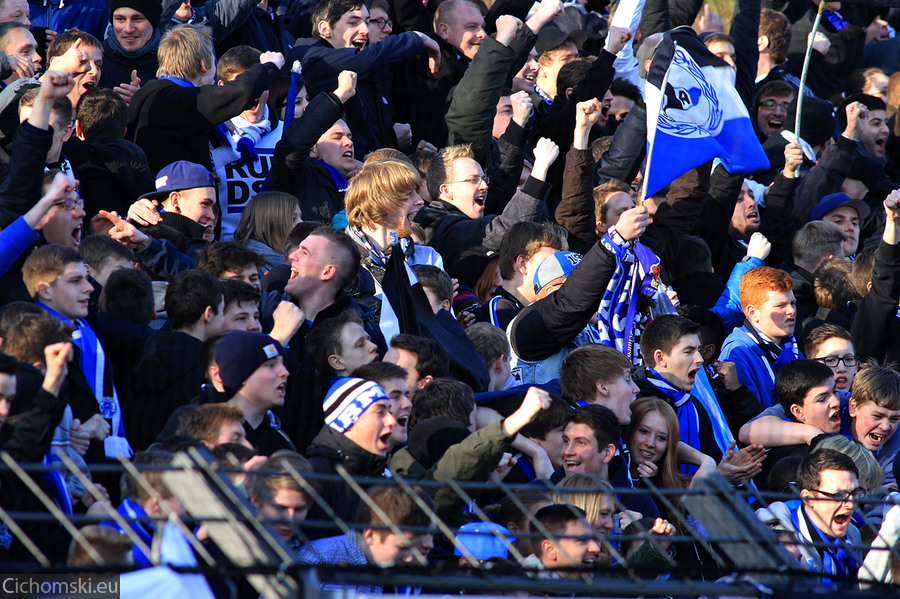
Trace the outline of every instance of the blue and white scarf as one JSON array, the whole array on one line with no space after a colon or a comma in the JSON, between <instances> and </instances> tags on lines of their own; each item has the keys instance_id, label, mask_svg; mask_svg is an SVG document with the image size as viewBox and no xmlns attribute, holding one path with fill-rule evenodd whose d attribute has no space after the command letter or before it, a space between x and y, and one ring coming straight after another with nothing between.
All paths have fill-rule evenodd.
<instances>
[{"instance_id":1,"label":"blue and white scarf","mask_svg":"<svg viewBox=\"0 0 900 599\"><path fill-rule=\"evenodd\" d=\"M773 381L777 372L786 364L795 359L802 359L803 357L799 350L795 337L791 335L785 338L780 345L764 335L754 328L749 322L745 320L743 328L746 333L754 343L763 352L763 362L767 369L768 373Z\"/></svg>"},{"instance_id":2,"label":"blue and white scarf","mask_svg":"<svg viewBox=\"0 0 900 599\"><path fill-rule=\"evenodd\" d=\"M821 545L814 548L822 560L822 573L829 575L822 578L822 585L827 588L835 588L837 585L831 576L855 578L859 566L852 552L848 548L846 539L829 537L813 524L806 514L805 507L801 506L791 513L791 519L794 526L808 540ZM806 563L812 571L818 570L818 564L812 563ZM813 537L814 532L817 538Z\"/></svg>"},{"instance_id":3,"label":"blue and white scarf","mask_svg":"<svg viewBox=\"0 0 900 599\"><path fill-rule=\"evenodd\" d=\"M610 234L606 233L601 240L602 245L615 256L617 261L615 270L604 294L599 307L597 328L603 344L618 350L633 361L635 351L633 333L639 292L652 297L655 293L653 276L654 267L658 268L660 261L658 257L643 244L637 243L630 249L618 245Z\"/></svg>"},{"instance_id":4,"label":"blue and white scarf","mask_svg":"<svg viewBox=\"0 0 900 599\"><path fill-rule=\"evenodd\" d=\"M699 430L699 415L695 404L691 401L692 397L691 393L677 389L665 380L657 371L648 367L648 375L647 380L670 401L674 408L678 418L679 426L679 439L686 444L702 452ZM697 467L683 463L681 467L682 474L691 475L696 471Z\"/></svg>"},{"instance_id":5,"label":"blue and white scarf","mask_svg":"<svg viewBox=\"0 0 900 599\"><path fill-rule=\"evenodd\" d=\"M100 415L111 421L113 434L104 439L105 456L110 459L116 459L120 454L130 458L133 452L126 439L119 402L114 384L106 375L106 356L100 341L87 323L81 319L73 321L38 301L38 306L54 317L75 327L72 342L79 351L79 367L98 403Z\"/></svg>"}]
</instances>

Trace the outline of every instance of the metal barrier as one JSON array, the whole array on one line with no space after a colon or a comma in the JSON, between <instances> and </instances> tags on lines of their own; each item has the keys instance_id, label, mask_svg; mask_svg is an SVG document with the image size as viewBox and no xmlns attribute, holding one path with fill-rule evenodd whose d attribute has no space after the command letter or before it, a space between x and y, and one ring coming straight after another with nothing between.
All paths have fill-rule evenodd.
<instances>
[{"instance_id":1,"label":"metal barrier","mask_svg":"<svg viewBox=\"0 0 900 599\"><path fill-rule=\"evenodd\" d=\"M519 496L524 491L566 492L538 485L514 486L495 478L486 483L405 479L396 475L382 479L358 479L339 467L337 476L295 471L289 464L284 470L326 515L325 520L307 520L294 527L298 540L305 545L311 537L363 534L362 530L378 530L404 538L406 533L434 536L436 548L411 546L409 562L387 568L341 564L312 566L299 562L297 551L286 543L274 525L295 522L263 517L241 486L236 486L228 475L242 472L239 465L217 465L209 455L194 449L177 454L171 466L138 468L129 461L98 467L95 471L129 474L151 497L157 491L147 474L158 471L167 489L183 506L183 513L160 501L160 515L148 519L157 527L171 526L187 540L196 558L196 566L174 568L177 572L205 574L208 580L223 581L232 594L246 580L261 597L317 597L325 591L349 587L351 595L362 589L379 589L405 596L414 588L423 594L474 594L493 596L517 593L606 597L677 596L803 597L822 594L824 584L837 586L841 597L897 595L898 588L881 584L891 555L900 568L900 550L895 539L873 549L871 541L850 548L861 552L883 552L885 566L869 574L863 590L850 578L813 572L790 552L796 540L780 538L757 518L753 508L799 499L798 493L776 495L732 486L715 476L688 490L661 489L648 482L645 489L615 489L619 511L622 496L648 492L660 508L671 516L676 534L663 538L638 525L635 534L606 535L589 527L587 535L554 534L538 521ZM117 524L139 554L152 564L161 564L161 542L155 534L150 544L128 524L137 520L121 515L102 493L92 492L102 515L66 514L41 483L50 466L17 463L8 454L0 453L0 490L7 485L6 496L15 489L34 498L27 509L9 510L0 500L0 523L23 559L5 561L3 573L70 573L74 570L46 555L45 540L28 533L40 525L56 524L94 564L77 572L127 572L129 567L107 565L103 553L81 533L82 526L104 522ZM509 500L528 524L527 530L516 531L514 540L494 529L484 532L507 549L507 559L482 563L457 538L459 524L440 517L428 497L440 491L453 493L468 508L464 515L473 522L492 522L475 497L487 492ZM525 568L524 543L547 539L565 553L565 539L597 543L614 562L603 567L555 571ZM408 526L392 521L367 492L374 484L395 486L427 515L430 526ZM345 484L385 525L362 524L341 519L320 491L322 482ZM879 515L900 503L900 494L865 498L857 511L875 515L863 516L863 539L879 539ZM623 547L648 542L665 575L651 576L628 562ZM93 490L89 477L63 455L58 468ZM202 526L209 541L201 542L193 532Z\"/></svg>"}]
</instances>

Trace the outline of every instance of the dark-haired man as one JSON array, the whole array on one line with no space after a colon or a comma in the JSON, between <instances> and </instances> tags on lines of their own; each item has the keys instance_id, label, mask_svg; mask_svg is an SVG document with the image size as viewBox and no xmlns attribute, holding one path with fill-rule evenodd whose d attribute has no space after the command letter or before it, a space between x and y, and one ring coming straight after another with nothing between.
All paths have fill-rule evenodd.
<instances>
[{"instance_id":1,"label":"dark-haired man","mask_svg":"<svg viewBox=\"0 0 900 599\"><path fill-rule=\"evenodd\" d=\"M347 70L358 73L360 77L357 96L346 104L347 122L354 138L358 158L380 147L398 147L398 139L393 127L390 108L379 72L386 66L426 52L433 63L433 71L437 69L440 61L440 50L436 42L422 33L412 31L397 35L392 35L375 44L368 44L369 13L366 4L356 0L320 0L313 11L313 34L319 41L311 45L298 45L290 53L287 61L302 60L304 81L311 97L322 91L334 89L339 72Z\"/></svg>"},{"instance_id":2,"label":"dark-haired man","mask_svg":"<svg viewBox=\"0 0 900 599\"><path fill-rule=\"evenodd\" d=\"M699 326L685 318L675 315L661 315L648 325L640 338L641 350L645 365L635 373L635 381L640 389L640 396L663 397L672 405L679 417L681 441L718 461L722 458L724 449L718 445L713 428L714 424L708 412L698 399L692 396L697 373L703 366L703 359L700 353Z\"/></svg>"},{"instance_id":3,"label":"dark-haired man","mask_svg":"<svg viewBox=\"0 0 900 599\"><path fill-rule=\"evenodd\" d=\"M336 316L349 309L360 314L364 330L382 353L387 349L384 339L371 315L363 312L362 308L342 290L358 275L360 257L357 246L346 234L329 227L320 227L301 241L297 250L290 254L291 277L284 290L302 310L306 321L290 344L292 352L296 349L299 353L294 359L300 360L299 368L291 368L292 374L289 384L289 397L298 395L306 401L288 401L284 414L285 430L299 449L305 449L321 426L324 418L320 404L308 398L322 398L330 383L330 376L317 370L305 347L307 338L319 322Z\"/></svg>"},{"instance_id":4,"label":"dark-haired man","mask_svg":"<svg viewBox=\"0 0 900 599\"><path fill-rule=\"evenodd\" d=\"M170 281L166 291L165 307L171 330L156 330L145 343L141 356L132 371L131 388L125 408L126 426L129 435L134 437L133 443L140 449L146 449L161 431L176 408L187 403L200 392L203 379L199 358L204 341L222 329L224 322L224 302L222 284L212 276L202 271L190 270L179 274Z\"/></svg>"},{"instance_id":5,"label":"dark-haired man","mask_svg":"<svg viewBox=\"0 0 900 599\"><path fill-rule=\"evenodd\" d=\"M104 67L100 82L101 86L115 90L127 103L140 85L155 78L158 66L157 53L161 36L160 23L162 11L162 4L153 0L110 0L108 4L109 26L103 43Z\"/></svg>"}]
</instances>

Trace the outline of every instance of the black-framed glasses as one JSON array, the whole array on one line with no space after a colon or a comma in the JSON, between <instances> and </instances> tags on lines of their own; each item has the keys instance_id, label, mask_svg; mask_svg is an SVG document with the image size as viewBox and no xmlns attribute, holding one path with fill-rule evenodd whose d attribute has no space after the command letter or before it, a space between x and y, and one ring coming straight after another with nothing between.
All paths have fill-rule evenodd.
<instances>
[{"instance_id":1,"label":"black-framed glasses","mask_svg":"<svg viewBox=\"0 0 900 599\"><path fill-rule=\"evenodd\" d=\"M367 24L376 26L381 30L383 30L387 27L392 27L392 21L387 18L379 18L375 19L368 19Z\"/></svg>"},{"instance_id":2,"label":"black-framed glasses","mask_svg":"<svg viewBox=\"0 0 900 599\"><path fill-rule=\"evenodd\" d=\"M829 500L844 503L850 501L862 499L866 497L866 490L860 487L857 487L851 491L827 492L817 489L813 489L811 490L824 496Z\"/></svg>"},{"instance_id":3,"label":"black-framed glasses","mask_svg":"<svg viewBox=\"0 0 900 599\"><path fill-rule=\"evenodd\" d=\"M846 355L844 356L829 356L815 359L815 360L823 363L830 368L836 368L839 362L843 362L844 366L850 368L856 366L858 363L858 357L855 355Z\"/></svg>"},{"instance_id":4,"label":"black-framed glasses","mask_svg":"<svg viewBox=\"0 0 900 599\"><path fill-rule=\"evenodd\" d=\"M466 179L448 182L451 184L458 183L468 183L476 187L480 185L482 181L487 185L491 184L489 176L485 175L475 175Z\"/></svg>"}]
</instances>

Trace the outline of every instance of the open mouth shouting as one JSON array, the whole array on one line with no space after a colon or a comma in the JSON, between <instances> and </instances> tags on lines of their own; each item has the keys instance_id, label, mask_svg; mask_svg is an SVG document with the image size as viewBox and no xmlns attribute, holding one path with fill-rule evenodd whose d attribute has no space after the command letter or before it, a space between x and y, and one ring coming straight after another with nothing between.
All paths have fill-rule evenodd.
<instances>
[{"instance_id":1,"label":"open mouth shouting","mask_svg":"<svg viewBox=\"0 0 900 599\"><path fill-rule=\"evenodd\" d=\"M757 209L753 207L745 216L746 221L758 224L759 222L759 213Z\"/></svg>"},{"instance_id":2,"label":"open mouth shouting","mask_svg":"<svg viewBox=\"0 0 900 599\"><path fill-rule=\"evenodd\" d=\"M690 370L687 374L687 375L686 379L689 384L689 385L693 386L695 382L697 373L699 370L699 366L698 368L694 368Z\"/></svg>"},{"instance_id":3,"label":"open mouth shouting","mask_svg":"<svg viewBox=\"0 0 900 599\"><path fill-rule=\"evenodd\" d=\"M71 234L71 237L75 246L79 246L83 238L83 224L80 224L74 228Z\"/></svg>"}]
</instances>

